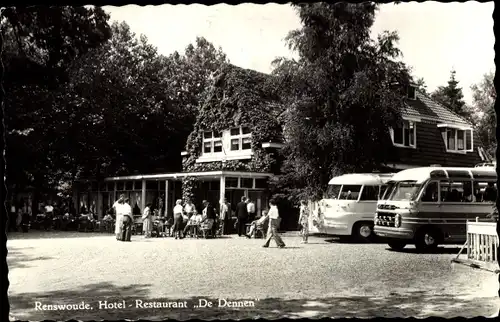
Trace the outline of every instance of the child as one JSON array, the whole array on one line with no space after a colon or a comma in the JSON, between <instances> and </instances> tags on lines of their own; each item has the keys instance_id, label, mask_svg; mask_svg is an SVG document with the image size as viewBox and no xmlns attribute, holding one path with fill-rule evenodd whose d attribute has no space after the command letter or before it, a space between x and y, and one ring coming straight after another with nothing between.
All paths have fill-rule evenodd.
<instances>
[{"instance_id":1,"label":"child","mask_svg":"<svg viewBox=\"0 0 500 322\"><path fill-rule=\"evenodd\" d=\"M301 200L300 212L299 219L299 223L301 226L301 234L303 239L301 243L308 243L308 237L309 231L308 227L309 217L309 209L305 200Z\"/></svg>"}]
</instances>

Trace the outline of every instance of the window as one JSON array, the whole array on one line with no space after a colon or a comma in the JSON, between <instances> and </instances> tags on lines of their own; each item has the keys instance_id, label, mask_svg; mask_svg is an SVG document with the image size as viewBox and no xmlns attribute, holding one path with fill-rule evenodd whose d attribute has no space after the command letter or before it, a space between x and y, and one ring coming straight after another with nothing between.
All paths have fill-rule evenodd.
<instances>
[{"instance_id":1,"label":"window","mask_svg":"<svg viewBox=\"0 0 500 322\"><path fill-rule=\"evenodd\" d=\"M125 190L129 191L133 190L133 181L126 181L125 184Z\"/></svg>"},{"instance_id":2,"label":"window","mask_svg":"<svg viewBox=\"0 0 500 322\"><path fill-rule=\"evenodd\" d=\"M115 183L114 182L110 182L108 183L107 184L107 191L114 191L115 187Z\"/></svg>"},{"instance_id":3,"label":"window","mask_svg":"<svg viewBox=\"0 0 500 322\"><path fill-rule=\"evenodd\" d=\"M158 181L146 181L146 190L158 190ZM142 188L142 182L141 184L141 190Z\"/></svg>"},{"instance_id":4,"label":"window","mask_svg":"<svg viewBox=\"0 0 500 322\"><path fill-rule=\"evenodd\" d=\"M408 99L415 100L416 100L416 88L413 86L408 86Z\"/></svg>"},{"instance_id":5,"label":"window","mask_svg":"<svg viewBox=\"0 0 500 322\"><path fill-rule=\"evenodd\" d=\"M267 179L255 179L255 188L260 189L265 189L267 186Z\"/></svg>"},{"instance_id":6,"label":"window","mask_svg":"<svg viewBox=\"0 0 500 322\"><path fill-rule=\"evenodd\" d=\"M428 184L421 198L422 203L423 202L437 202L438 200L438 190L439 192L438 182L434 181Z\"/></svg>"},{"instance_id":7,"label":"window","mask_svg":"<svg viewBox=\"0 0 500 322\"><path fill-rule=\"evenodd\" d=\"M238 128L233 128L230 130L231 144L231 151L235 151L250 150L251 148L251 133L250 128L246 127L240 127Z\"/></svg>"},{"instance_id":8,"label":"window","mask_svg":"<svg viewBox=\"0 0 500 322\"><path fill-rule=\"evenodd\" d=\"M209 131L205 131L204 133L203 131L203 154L210 154L219 153L223 152L222 140L222 136L220 132Z\"/></svg>"},{"instance_id":9,"label":"window","mask_svg":"<svg viewBox=\"0 0 500 322\"><path fill-rule=\"evenodd\" d=\"M364 186L361 194L360 201L377 201L378 199L379 187L377 186Z\"/></svg>"},{"instance_id":10,"label":"window","mask_svg":"<svg viewBox=\"0 0 500 322\"><path fill-rule=\"evenodd\" d=\"M340 185L328 185L327 190L325 195L325 199L337 199L339 198L339 194L342 186Z\"/></svg>"},{"instance_id":11,"label":"window","mask_svg":"<svg viewBox=\"0 0 500 322\"><path fill-rule=\"evenodd\" d=\"M211 182L210 183L210 190L220 190L220 181L213 181Z\"/></svg>"},{"instance_id":12,"label":"window","mask_svg":"<svg viewBox=\"0 0 500 322\"><path fill-rule=\"evenodd\" d=\"M421 185L416 183L412 181L403 181L397 183L394 187L392 192L388 199L388 200L399 201L411 201L415 200L418 195L419 191L420 191Z\"/></svg>"},{"instance_id":13,"label":"window","mask_svg":"<svg viewBox=\"0 0 500 322\"><path fill-rule=\"evenodd\" d=\"M230 177L226 178L226 187L231 188L237 188L238 186L238 178L228 178Z\"/></svg>"},{"instance_id":14,"label":"window","mask_svg":"<svg viewBox=\"0 0 500 322\"><path fill-rule=\"evenodd\" d=\"M339 199L342 200L357 200L359 196L361 188L361 185L343 185L342 188Z\"/></svg>"},{"instance_id":15,"label":"window","mask_svg":"<svg viewBox=\"0 0 500 322\"><path fill-rule=\"evenodd\" d=\"M476 202L495 202L497 197L497 187L495 182L477 181L475 181L474 184L473 188L473 192L475 199Z\"/></svg>"},{"instance_id":16,"label":"window","mask_svg":"<svg viewBox=\"0 0 500 322\"><path fill-rule=\"evenodd\" d=\"M472 129L462 129L446 127L441 127L441 134L446 147L446 151L451 152L462 152L473 151L473 144Z\"/></svg>"},{"instance_id":17,"label":"window","mask_svg":"<svg viewBox=\"0 0 500 322\"><path fill-rule=\"evenodd\" d=\"M253 179L251 178L243 178L239 179L241 180L241 188L253 188Z\"/></svg>"},{"instance_id":18,"label":"window","mask_svg":"<svg viewBox=\"0 0 500 322\"><path fill-rule=\"evenodd\" d=\"M412 121L404 120L402 124L392 128L390 131L394 146L409 147L416 147L416 124Z\"/></svg>"}]
</instances>

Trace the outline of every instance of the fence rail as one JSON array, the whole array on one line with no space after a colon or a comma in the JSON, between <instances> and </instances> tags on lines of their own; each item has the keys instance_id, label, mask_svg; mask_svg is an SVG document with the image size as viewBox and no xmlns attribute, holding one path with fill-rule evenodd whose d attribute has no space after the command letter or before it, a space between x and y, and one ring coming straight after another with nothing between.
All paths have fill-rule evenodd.
<instances>
[{"instance_id":1,"label":"fence rail","mask_svg":"<svg viewBox=\"0 0 500 322\"><path fill-rule=\"evenodd\" d=\"M480 222L477 218L475 222L467 221L467 237L466 242L455 259L452 260L453 262L466 265L474 268L478 268L496 273L500 273L500 269L498 269L498 256L499 240L496 229L496 222ZM466 250L466 259L460 259L459 257L465 248Z\"/></svg>"}]
</instances>

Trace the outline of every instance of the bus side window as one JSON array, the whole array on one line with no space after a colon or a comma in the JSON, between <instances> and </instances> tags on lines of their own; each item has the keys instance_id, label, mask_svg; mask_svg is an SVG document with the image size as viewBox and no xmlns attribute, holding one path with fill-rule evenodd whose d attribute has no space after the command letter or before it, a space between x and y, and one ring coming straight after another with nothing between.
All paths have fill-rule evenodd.
<instances>
[{"instance_id":1,"label":"bus side window","mask_svg":"<svg viewBox=\"0 0 500 322\"><path fill-rule=\"evenodd\" d=\"M360 201L377 201L378 199L378 187L374 186L366 186L366 184L363 188L360 199Z\"/></svg>"},{"instance_id":2,"label":"bus side window","mask_svg":"<svg viewBox=\"0 0 500 322\"><path fill-rule=\"evenodd\" d=\"M361 185L343 185L340 195L339 199L342 200L357 200L361 189Z\"/></svg>"},{"instance_id":3,"label":"bus side window","mask_svg":"<svg viewBox=\"0 0 500 322\"><path fill-rule=\"evenodd\" d=\"M477 182L476 180L474 187L475 193L477 193L476 199L480 202L495 202L497 197L497 190L496 183L492 182Z\"/></svg>"},{"instance_id":4,"label":"bus side window","mask_svg":"<svg viewBox=\"0 0 500 322\"><path fill-rule=\"evenodd\" d=\"M422 202L437 202L438 200L438 182L430 182L427 186L421 199Z\"/></svg>"}]
</instances>

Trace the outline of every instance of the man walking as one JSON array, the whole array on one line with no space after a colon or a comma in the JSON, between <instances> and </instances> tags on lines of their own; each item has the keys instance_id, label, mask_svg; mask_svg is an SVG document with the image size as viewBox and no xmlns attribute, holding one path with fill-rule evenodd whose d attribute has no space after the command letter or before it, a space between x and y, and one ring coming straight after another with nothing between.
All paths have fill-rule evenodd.
<instances>
[{"instance_id":1,"label":"man walking","mask_svg":"<svg viewBox=\"0 0 500 322\"><path fill-rule=\"evenodd\" d=\"M270 209L268 215L270 221L269 224L268 232L265 244L262 246L266 248L269 247L270 242L273 237L276 242L277 246L280 248L284 248L285 244L281 238L278 233L279 219L279 212L275 202L273 198L270 201Z\"/></svg>"},{"instance_id":2,"label":"man walking","mask_svg":"<svg viewBox=\"0 0 500 322\"><path fill-rule=\"evenodd\" d=\"M246 197L242 195L241 200L237 205L236 208L236 214L238 222L237 228L238 236L245 236L246 234L246 223L248 219L248 213L246 201Z\"/></svg>"}]
</instances>

